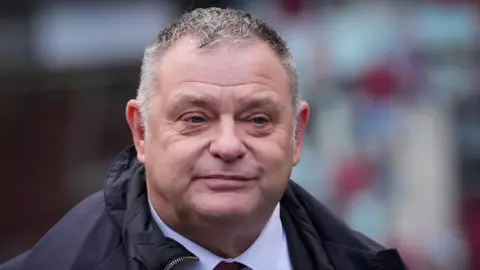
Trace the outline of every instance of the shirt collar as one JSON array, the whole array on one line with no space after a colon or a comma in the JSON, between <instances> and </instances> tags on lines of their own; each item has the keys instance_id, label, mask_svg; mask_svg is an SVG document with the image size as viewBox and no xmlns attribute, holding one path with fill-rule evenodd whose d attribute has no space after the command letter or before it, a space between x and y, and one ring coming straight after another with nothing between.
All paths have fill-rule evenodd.
<instances>
[{"instance_id":1,"label":"shirt collar","mask_svg":"<svg viewBox=\"0 0 480 270\"><path fill-rule=\"evenodd\" d=\"M284 233L280 217L280 206L278 203L271 217L262 231L255 241L246 251L236 258L222 258L214 254L176 232L163 222L155 211L151 203L150 199L148 199L149 206L154 220L165 236L170 238L176 241L182 245L188 250L197 256L204 268L208 270L213 269L216 265L222 261L235 261L243 264L251 269L267 269L271 265L271 261L276 259L278 255L285 252L286 242Z\"/></svg>"}]
</instances>

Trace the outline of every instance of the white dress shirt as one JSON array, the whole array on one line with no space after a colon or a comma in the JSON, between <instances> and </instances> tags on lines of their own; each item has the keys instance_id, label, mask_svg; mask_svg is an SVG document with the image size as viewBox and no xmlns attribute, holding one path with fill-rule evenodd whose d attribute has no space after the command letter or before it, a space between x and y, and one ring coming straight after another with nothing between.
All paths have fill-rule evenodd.
<instances>
[{"instance_id":1,"label":"white dress shirt","mask_svg":"<svg viewBox=\"0 0 480 270\"><path fill-rule=\"evenodd\" d=\"M234 261L242 264L246 266L245 270L292 270L285 233L280 218L280 204L277 205L271 217L262 231L253 244L242 254L235 258L222 258L214 254L176 232L166 225L160 218L155 211L149 199L148 200L153 219L162 231L166 237L172 238L183 246L199 258L198 262L192 266L188 266L185 270L213 270L216 265L222 261L230 262Z\"/></svg>"}]
</instances>

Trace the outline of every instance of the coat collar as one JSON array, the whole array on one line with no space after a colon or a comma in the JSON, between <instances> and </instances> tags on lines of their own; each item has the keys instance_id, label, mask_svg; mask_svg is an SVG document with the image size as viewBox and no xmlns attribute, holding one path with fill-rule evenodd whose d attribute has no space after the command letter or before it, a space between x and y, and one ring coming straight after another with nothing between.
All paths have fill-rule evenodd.
<instances>
[{"instance_id":1,"label":"coat collar","mask_svg":"<svg viewBox=\"0 0 480 270\"><path fill-rule=\"evenodd\" d=\"M316 254L312 263L319 269L337 269L348 270L367 269L404 270L408 269L398 253L395 249L386 249L363 235L351 229L306 191L293 181L291 181L283 197L281 202L286 212L282 221L284 225L291 224L289 228L285 228L286 232L296 231L307 250L312 251ZM289 215L294 221L288 221ZM295 249L291 252L295 253Z\"/></svg>"},{"instance_id":2,"label":"coat collar","mask_svg":"<svg viewBox=\"0 0 480 270\"><path fill-rule=\"evenodd\" d=\"M393 249L385 249L377 251L373 251L353 249L348 247L329 242L325 242L324 245L328 255L335 269L344 269L348 270L352 269L362 269L407 270L406 266L401 259L397 251Z\"/></svg>"},{"instance_id":3,"label":"coat collar","mask_svg":"<svg viewBox=\"0 0 480 270\"><path fill-rule=\"evenodd\" d=\"M117 226L121 229L126 253L129 259L129 269L138 269L138 263L147 269L160 269L173 260L180 257L194 256L182 246L173 240L166 238L156 224L152 220L148 205L145 180L145 175L144 166L137 161L135 148L132 146L123 151L115 160L112 164L106 178L104 190L106 209L111 218Z\"/></svg>"}]
</instances>

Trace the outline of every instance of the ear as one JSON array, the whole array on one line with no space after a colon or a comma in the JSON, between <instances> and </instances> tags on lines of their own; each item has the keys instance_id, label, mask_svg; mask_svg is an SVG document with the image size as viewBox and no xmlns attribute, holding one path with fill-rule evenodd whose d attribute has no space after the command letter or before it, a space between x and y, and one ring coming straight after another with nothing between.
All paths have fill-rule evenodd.
<instances>
[{"instance_id":1,"label":"ear","mask_svg":"<svg viewBox=\"0 0 480 270\"><path fill-rule=\"evenodd\" d=\"M140 110L140 103L136 100L131 100L127 103L126 110L126 116L130 129L132 133L134 143L137 153L137 157L140 162L143 163L145 162L145 130L142 122Z\"/></svg>"},{"instance_id":2,"label":"ear","mask_svg":"<svg viewBox=\"0 0 480 270\"><path fill-rule=\"evenodd\" d=\"M307 102L301 100L299 114L295 117L297 117L297 129L295 135L295 139L293 147L294 147L293 152L294 150L293 161L293 166L297 165L300 160L301 151L303 139L303 137L305 130L306 125L308 121L309 115L309 107Z\"/></svg>"}]
</instances>

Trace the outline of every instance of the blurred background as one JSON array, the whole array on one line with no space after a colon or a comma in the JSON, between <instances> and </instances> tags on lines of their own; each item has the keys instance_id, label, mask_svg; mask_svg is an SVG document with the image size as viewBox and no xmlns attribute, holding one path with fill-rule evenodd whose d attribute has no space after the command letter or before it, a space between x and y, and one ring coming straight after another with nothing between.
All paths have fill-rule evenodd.
<instances>
[{"instance_id":1,"label":"blurred background","mask_svg":"<svg viewBox=\"0 0 480 270\"><path fill-rule=\"evenodd\" d=\"M289 43L300 73L302 95L311 104L312 112L300 164L294 169L292 177L356 229L387 246L398 248L412 269L480 269L480 167L480 1L454 0L409 1L351 0L230 0L130 1L19 0L1 2L0 11L0 262L29 248L75 204L88 195L102 188L103 178L110 164L119 152L132 143L124 115L125 102L136 95L143 49L159 31L185 10L198 7L219 6L240 8L261 18L275 27Z\"/></svg>"}]
</instances>

